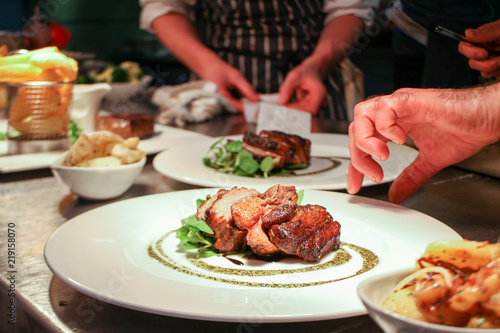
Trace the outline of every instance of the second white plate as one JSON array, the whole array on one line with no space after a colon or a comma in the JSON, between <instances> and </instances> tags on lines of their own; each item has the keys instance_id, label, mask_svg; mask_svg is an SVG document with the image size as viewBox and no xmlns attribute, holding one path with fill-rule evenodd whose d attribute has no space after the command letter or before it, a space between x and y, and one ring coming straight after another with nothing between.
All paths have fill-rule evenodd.
<instances>
[{"instance_id":1,"label":"second white plate","mask_svg":"<svg viewBox=\"0 0 500 333\"><path fill-rule=\"evenodd\" d=\"M284 185L292 185L304 189L329 189L334 190L345 189L347 185L347 169L349 162L348 135L320 133L313 133L305 136L311 140L311 165L306 169L297 172L299 176L290 177L278 176L272 176L267 178L245 177L221 173L204 165L202 160L206 155L209 148L218 138L205 137L191 139L157 155L153 161L153 165L157 171L171 178L186 183L209 187L242 186L248 187L263 186L270 187L277 183ZM390 159L380 163L384 171L383 183L392 181L417 157L417 151L411 147L389 143ZM331 158L340 163L337 167L327 171L314 173L323 167L326 162L323 158ZM375 185L369 179L365 179L362 186ZM227 137L234 140L242 140L241 135Z\"/></svg>"}]
</instances>

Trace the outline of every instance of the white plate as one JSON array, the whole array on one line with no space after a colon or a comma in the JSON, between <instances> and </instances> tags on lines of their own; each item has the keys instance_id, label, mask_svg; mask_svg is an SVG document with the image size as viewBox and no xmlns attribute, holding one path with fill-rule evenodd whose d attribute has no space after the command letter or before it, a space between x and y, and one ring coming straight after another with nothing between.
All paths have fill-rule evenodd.
<instances>
[{"instance_id":1,"label":"white plate","mask_svg":"<svg viewBox=\"0 0 500 333\"><path fill-rule=\"evenodd\" d=\"M348 136L339 134L327 134L313 133L303 137L311 139L311 165L306 169L296 172L300 174L318 170L326 163L324 159L318 159L314 157L342 157L337 160L341 165L331 170L305 176L289 177L275 176L264 178L243 177L221 173L204 165L202 159L206 155L209 148L218 138L205 137L187 141L157 155L153 161L153 165L157 171L173 179L186 183L210 187L243 186L249 187L260 186L270 187L277 183L284 185L293 185L305 189L345 189L347 185L347 169L349 162ZM389 143L390 153L390 159L380 163L384 171L383 183L393 181L416 157L418 152L410 147ZM368 179L364 179L363 186L376 184ZM227 138L241 140L242 136L238 135Z\"/></svg>"},{"instance_id":2,"label":"white plate","mask_svg":"<svg viewBox=\"0 0 500 333\"><path fill-rule=\"evenodd\" d=\"M59 228L48 241L45 247L45 258L48 265L57 277L76 290L109 303L145 312L185 318L235 322L290 322L324 320L365 314L366 310L356 295L356 287L361 280L372 275L411 267L429 243L439 239L461 239L457 233L442 223L424 214L402 207L379 201L340 193L306 190L303 202L322 205L342 224L341 241L365 248L378 256L379 262L376 267L354 277L346 278L362 269L362 260L356 252L342 245L352 256L352 260L341 266L301 273L301 269L318 268L337 254L330 254L316 264L309 264L299 260L272 261L237 259L245 263L241 267L222 257L209 258L202 261L215 267L238 269L253 273L264 272L262 277L235 276L233 271L214 271L190 263L185 253L177 252L178 239L172 233L161 242L162 236L180 227L181 219L195 213L197 198L216 193L217 189L199 189L146 196L122 201L92 210L75 217ZM148 255L148 247L158 243L164 253L163 258L169 257L170 264L161 264ZM287 274L266 275L281 269L288 269ZM283 288L273 288L273 283L278 283ZM374 263L367 259L366 264Z\"/></svg>"},{"instance_id":3,"label":"white plate","mask_svg":"<svg viewBox=\"0 0 500 333\"><path fill-rule=\"evenodd\" d=\"M0 141L0 173L5 173L48 168L56 159L63 154L60 152L46 152L27 154L11 155L7 155L8 151L8 146L7 141ZM154 134L150 137L140 141L138 148L144 151L148 154L154 154L169 148L180 140L196 137L204 137L204 135L194 132L176 128L156 124L154 128ZM6 133L8 124L6 119L0 119L0 133Z\"/></svg>"}]
</instances>

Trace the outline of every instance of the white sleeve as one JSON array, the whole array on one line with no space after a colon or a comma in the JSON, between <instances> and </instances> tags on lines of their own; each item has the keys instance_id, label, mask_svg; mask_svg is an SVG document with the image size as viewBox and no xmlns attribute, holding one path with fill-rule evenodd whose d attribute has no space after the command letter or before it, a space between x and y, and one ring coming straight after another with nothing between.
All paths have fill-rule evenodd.
<instances>
[{"instance_id":1,"label":"white sleeve","mask_svg":"<svg viewBox=\"0 0 500 333\"><path fill-rule=\"evenodd\" d=\"M150 32L154 33L152 26L152 22L158 17L166 14L172 12L179 13L191 18L191 7L195 5L196 0L138 0L142 8L140 15L140 28Z\"/></svg>"},{"instance_id":2,"label":"white sleeve","mask_svg":"<svg viewBox=\"0 0 500 333\"><path fill-rule=\"evenodd\" d=\"M326 23L337 17L345 15L352 14L359 17L364 20L365 24L369 25L373 20L375 16L375 10L379 5L379 0L325 0L324 5L324 11L326 15L324 23Z\"/></svg>"}]
</instances>

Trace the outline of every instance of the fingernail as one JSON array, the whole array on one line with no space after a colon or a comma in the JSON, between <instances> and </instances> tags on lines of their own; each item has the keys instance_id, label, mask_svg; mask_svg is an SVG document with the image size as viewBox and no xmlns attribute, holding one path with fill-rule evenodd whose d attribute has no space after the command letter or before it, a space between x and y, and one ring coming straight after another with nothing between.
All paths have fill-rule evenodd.
<instances>
[{"instance_id":1,"label":"fingernail","mask_svg":"<svg viewBox=\"0 0 500 333\"><path fill-rule=\"evenodd\" d=\"M465 34L475 35L478 31L477 29L466 29Z\"/></svg>"},{"instance_id":2,"label":"fingernail","mask_svg":"<svg viewBox=\"0 0 500 333\"><path fill-rule=\"evenodd\" d=\"M479 59L484 59L488 58L488 54L484 52L477 52L476 57Z\"/></svg>"},{"instance_id":3,"label":"fingernail","mask_svg":"<svg viewBox=\"0 0 500 333\"><path fill-rule=\"evenodd\" d=\"M366 175L372 182L377 183L375 179L376 178L371 175Z\"/></svg>"}]
</instances>

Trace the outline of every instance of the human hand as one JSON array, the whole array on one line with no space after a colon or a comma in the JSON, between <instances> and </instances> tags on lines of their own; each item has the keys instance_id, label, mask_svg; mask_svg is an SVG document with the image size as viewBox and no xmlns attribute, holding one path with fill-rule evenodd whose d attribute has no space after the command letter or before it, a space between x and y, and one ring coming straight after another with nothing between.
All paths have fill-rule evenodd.
<instances>
[{"instance_id":1,"label":"human hand","mask_svg":"<svg viewBox=\"0 0 500 333\"><path fill-rule=\"evenodd\" d=\"M459 52L469 58L469 66L473 69L480 71L482 76L485 78L500 77L500 56L495 56L489 53L486 49L464 42L459 42ZM471 41L483 44L487 47L495 51L500 51L500 20L480 26L478 29L467 29L465 33L466 37Z\"/></svg>"},{"instance_id":2,"label":"human hand","mask_svg":"<svg viewBox=\"0 0 500 333\"><path fill-rule=\"evenodd\" d=\"M206 66L206 70L199 73L200 77L205 80L211 81L217 85L219 94L227 98L239 112L243 112L243 104L241 100L232 95L231 90L236 90L244 97L245 97L251 101L255 102L259 101L259 96L252 86L246 79L241 72L221 59L218 59L210 63L210 66Z\"/></svg>"},{"instance_id":3,"label":"human hand","mask_svg":"<svg viewBox=\"0 0 500 333\"><path fill-rule=\"evenodd\" d=\"M326 89L323 84L323 81L318 69L305 63L303 63L296 67L289 72L279 90L279 95L278 104L292 108L308 112L314 115L318 113L319 109L325 100L327 93ZM290 101L294 95L296 98L296 102L290 102Z\"/></svg>"},{"instance_id":4,"label":"human hand","mask_svg":"<svg viewBox=\"0 0 500 333\"><path fill-rule=\"evenodd\" d=\"M391 95L376 97L356 105L354 112L355 117L349 128L349 146L351 161L348 170L348 192L352 194L357 193L361 187L364 175L376 183L383 180L383 169L373 158L383 161L389 157L389 149L386 143L390 141L400 144L404 143L408 134L412 138L419 150L418 157L396 178L389 191L389 199L395 203L402 203L437 172L478 152L485 146L498 140L500 135L500 121L495 98L487 98L487 92L492 89L497 89L491 96L498 92L500 84L494 86L456 90L450 89L400 89Z\"/></svg>"}]
</instances>

